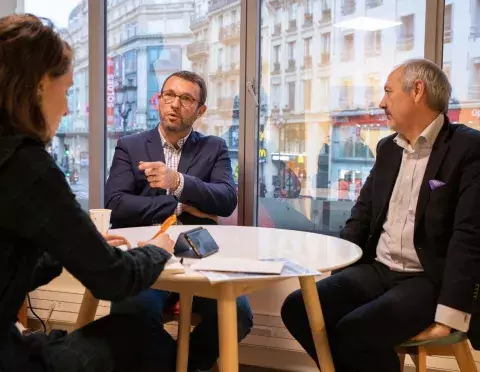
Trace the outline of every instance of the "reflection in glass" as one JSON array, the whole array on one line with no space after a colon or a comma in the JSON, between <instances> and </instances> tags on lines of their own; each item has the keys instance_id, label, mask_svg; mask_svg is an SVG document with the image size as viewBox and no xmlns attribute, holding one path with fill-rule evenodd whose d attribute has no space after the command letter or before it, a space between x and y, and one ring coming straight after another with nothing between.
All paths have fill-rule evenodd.
<instances>
[{"instance_id":1,"label":"reflection in glass","mask_svg":"<svg viewBox=\"0 0 480 372\"><path fill-rule=\"evenodd\" d=\"M261 86L265 92L260 101L268 108L265 115L260 114L259 171L258 225L318 232L331 235L338 235L375 161L376 145L381 138L391 134L383 111L377 107L383 95L383 84L394 66L410 58L423 57L425 40L424 29L425 1L406 1L402 0L382 1L363 0L333 1L326 0L294 1L262 0L261 51Z\"/></svg>"},{"instance_id":2,"label":"reflection in glass","mask_svg":"<svg viewBox=\"0 0 480 372\"><path fill-rule=\"evenodd\" d=\"M57 134L47 147L47 151L51 154L65 174L66 178L83 209L88 210L89 158L89 110L88 43L88 9L86 0L65 2L64 0L46 0L42 1L30 0L18 0L17 11L29 13L49 19L60 34L72 47L75 53L74 66L74 84L69 92L68 101L69 113L61 121Z\"/></svg>"},{"instance_id":3,"label":"reflection in glass","mask_svg":"<svg viewBox=\"0 0 480 372\"><path fill-rule=\"evenodd\" d=\"M165 80L171 73L181 70L191 70L202 76L206 81L208 92L206 114L195 122L194 128L204 134L221 136L227 143L236 182L238 182L239 109L240 47L240 0L198 0L186 2L181 0L137 2L109 0L107 4L107 43L108 47L107 70L107 169L111 164L116 144L120 137L156 128L159 118L157 110L160 90ZM235 213L229 219L222 219L221 223L236 224L237 218Z\"/></svg>"}]
</instances>

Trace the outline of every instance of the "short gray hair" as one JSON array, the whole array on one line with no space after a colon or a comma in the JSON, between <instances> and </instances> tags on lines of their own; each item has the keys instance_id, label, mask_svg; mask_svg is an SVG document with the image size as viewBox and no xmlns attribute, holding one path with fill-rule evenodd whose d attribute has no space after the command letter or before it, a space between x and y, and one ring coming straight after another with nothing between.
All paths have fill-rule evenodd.
<instances>
[{"instance_id":1,"label":"short gray hair","mask_svg":"<svg viewBox=\"0 0 480 372\"><path fill-rule=\"evenodd\" d=\"M424 82L427 95L426 97L427 106L431 109L443 113L447 112L452 89L448 78L441 68L434 63L426 59L411 59L398 66L398 68L403 68L403 90L408 93L414 87L414 83L416 80L420 80Z\"/></svg>"}]
</instances>

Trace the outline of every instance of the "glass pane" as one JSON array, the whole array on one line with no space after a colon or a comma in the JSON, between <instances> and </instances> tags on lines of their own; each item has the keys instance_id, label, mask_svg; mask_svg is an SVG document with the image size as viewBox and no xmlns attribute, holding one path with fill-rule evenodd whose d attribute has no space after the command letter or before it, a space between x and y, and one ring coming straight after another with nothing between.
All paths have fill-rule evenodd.
<instances>
[{"instance_id":1,"label":"glass pane","mask_svg":"<svg viewBox=\"0 0 480 372\"><path fill-rule=\"evenodd\" d=\"M17 12L30 13L40 17L48 18L58 30L63 38L73 47L75 55L74 62L74 84L68 97L69 113L62 120L57 133L52 142L47 148L65 174L68 181L79 202L84 209L88 211L89 159L89 91L88 68L88 12L87 1L71 0L18 0Z\"/></svg>"},{"instance_id":2,"label":"glass pane","mask_svg":"<svg viewBox=\"0 0 480 372\"><path fill-rule=\"evenodd\" d=\"M426 8L425 1L346 0L338 1L327 0L297 1L262 0L261 57L261 86L264 92L261 99L259 146L259 182L258 225L320 232L336 236L344 224L374 162L377 141L390 134L384 113L378 106L383 95L383 84L394 66L408 59L423 56L425 43L424 26Z\"/></svg>"},{"instance_id":3,"label":"glass pane","mask_svg":"<svg viewBox=\"0 0 480 372\"><path fill-rule=\"evenodd\" d=\"M220 136L226 141L228 147L235 179L238 183L239 107L240 47L240 0L182 1L173 1L153 0L146 2L129 2L110 0L107 3L107 43L108 47L107 70L107 153L106 162L109 170L112 161L116 144L120 137L152 129L158 126L157 97L165 79L172 73L181 70L188 70L196 72L204 78L208 88L207 111L194 125L194 129L204 134ZM237 215L235 211L231 217L219 220L223 224L237 224Z\"/></svg>"},{"instance_id":4,"label":"glass pane","mask_svg":"<svg viewBox=\"0 0 480 372\"><path fill-rule=\"evenodd\" d=\"M444 25L443 69L451 81L452 87L452 94L448 114L451 121L467 125L476 129L480 129L480 0L475 0L470 3L459 0L447 0L445 4Z\"/></svg>"}]
</instances>

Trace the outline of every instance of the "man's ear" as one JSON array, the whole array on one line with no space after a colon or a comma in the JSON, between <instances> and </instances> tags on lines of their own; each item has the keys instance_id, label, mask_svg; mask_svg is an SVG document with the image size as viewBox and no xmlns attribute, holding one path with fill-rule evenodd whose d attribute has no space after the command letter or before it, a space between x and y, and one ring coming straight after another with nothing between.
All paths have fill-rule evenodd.
<instances>
[{"instance_id":1,"label":"man's ear","mask_svg":"<svg viewBox=\"0 0 480 372\"><path fill-rule=\"evenodd\" d=\"M201 117L205 112L207 108L207 106L206 105L202 105L198 110L197 115L197 119Z\"/></svg>"}]
</instances>

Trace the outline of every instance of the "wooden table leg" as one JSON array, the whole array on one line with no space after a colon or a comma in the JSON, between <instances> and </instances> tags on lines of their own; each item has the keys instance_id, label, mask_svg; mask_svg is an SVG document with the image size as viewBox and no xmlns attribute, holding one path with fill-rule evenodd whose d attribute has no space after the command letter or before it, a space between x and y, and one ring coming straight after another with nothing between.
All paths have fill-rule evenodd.
<instances>
[{"instance_id":1,"label":"wooden table leg","mask_svg":"<svg viewBox=\"0 0 480 372\"><path fill-rule=\"evenodd\" d=\"M186 372L188 368L189 346L189 342L191 323L192 304L193 296L190 294L180 294L180 320L178 326L177 349L177 353L176 372Z\"/></svg>"},{"instance_id":2,"label":"wooden table leg","mask_svg":"<svg viewBox=\"0 0 480 372\"><path fill-rule=\"evenodd\" d=\"M85 290L75 326L75 330L81 328L90 323L94 321L99 302L99 300L94 297L88 289Z\"/></svg>"},{"instance_id":3,"label":"wooden table leg","mask_svg":"<svg viewBox=\"0 0 480 372\"><path fill-rule=\"evenodd\" d=\"M218 301L219 342L219 349L220 353L219 360L219 368L220 372L239 372L238 351L237 316L237 311L236 298L233 292L233 284L231 283L216 284L222 286L221 291L221 295Z\"/></svg>"},{"instance_id":4,"label":"wooden table leg","mask_svg":"<svg viewBox=\"0 0 480 372\"><path fill-rule=\"evenodd\" d=\"M26 328L28 328L27 321L28 323L28 316L27 318L28 312L28 308L27 299L25 299L23 304L22 305L22 306L18 313L18 321Z\"/></svg>"},{"instance_id":5,"label":"wooden table leg","mask_svg":"<svg viewBox=\"0 0 480 372\"><path fill-rule=\"evenodd\" d=\"M318 359L319 361L321 372L334 372L335 370L329 345L322 311L314 276L308 276L306 277L299 277L300 284L311 329Z\"/></svg>"}]
</instances>

